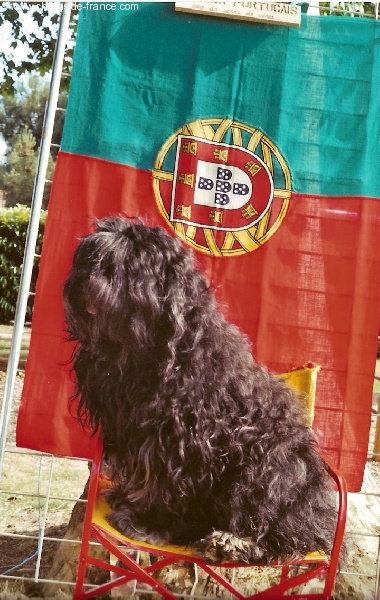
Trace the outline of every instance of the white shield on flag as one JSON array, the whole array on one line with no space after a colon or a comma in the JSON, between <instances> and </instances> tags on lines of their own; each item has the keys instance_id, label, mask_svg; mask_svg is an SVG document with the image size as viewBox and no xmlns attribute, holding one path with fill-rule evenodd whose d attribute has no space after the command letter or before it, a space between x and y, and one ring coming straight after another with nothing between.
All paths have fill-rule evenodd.
<instances>
[{"instance_id":1,"label":"white shield on flag","mask_svg":"<svg viewBox=\"0 0 380 600\"><path fill-rule=\"evenodd\" d=\"M194 193L194 204L207 206L215 208L220 207L227 210L232 210L240 208L245 204L252 194L252 183L248 175L239 167L198 160Z\"/></svg>"},{"instance_id":2,"label":"white shield on flag","mask_svg":"<svg viewBox=\"0 0 380 600\"><path fill-rule=\"evenodd\" d=\"M245 147L213 141L189 135L179 135L178 139L171 194L170 221L184 223L192 226L225 231L236 231L245 230L257 224L271 208L274 188L272 174L265 161Z\"/></svg>"}]
</instances>

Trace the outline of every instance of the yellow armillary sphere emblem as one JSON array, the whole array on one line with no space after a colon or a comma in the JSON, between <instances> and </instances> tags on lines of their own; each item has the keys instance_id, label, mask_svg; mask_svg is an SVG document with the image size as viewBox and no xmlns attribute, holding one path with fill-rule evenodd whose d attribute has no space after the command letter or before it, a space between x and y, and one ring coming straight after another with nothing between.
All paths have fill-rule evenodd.
<instances>
[{"instance_id":1,"label":"yellow armillary sphere emblem","mask_svg":"<svg viewBox=\"0 0 380 600\"><path fill-rule=\"evenodd\" d=\"M155 197L162 215L180 238L197 250L211 255L228 257L241 255L259 248L276 232L285 217L291 197L291 179L289 169L283 157L273 142L259 130L230 119L210 118L196 120L186 124L168 138L158 153L154 167L153 176Z\"/></svg>"}]
</instances>

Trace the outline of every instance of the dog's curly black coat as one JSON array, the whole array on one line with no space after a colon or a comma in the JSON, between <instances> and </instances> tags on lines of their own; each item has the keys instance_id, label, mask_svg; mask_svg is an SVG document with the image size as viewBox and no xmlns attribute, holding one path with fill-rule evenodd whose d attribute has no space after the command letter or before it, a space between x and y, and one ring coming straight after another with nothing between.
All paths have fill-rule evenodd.
<instances>
[{"instance_id":1,"label":"dog's curly black coat","mask_svg":"<svg viewBox=\"0 0 380 600\"><path fill-rule=\"evenodd\" d=\"M336 519L334 497L312 431L305 423L299 401L286 385L254 361L248 341L238 328L225 320L203 275L194 265L192 253L162 229L117 216L98 221L96 231L82 239L75 253L72 267L64 286L64 307L69 337L77 342L73 356L79 421L96 432L100 429L109 455L114 486L107 496L113 510L109 520L119 530L129 536L158 543L169 542L194 546L212 560L230 559L248 562L297 557L316 549L330 551Z\"/></svg>"}]
</instances>

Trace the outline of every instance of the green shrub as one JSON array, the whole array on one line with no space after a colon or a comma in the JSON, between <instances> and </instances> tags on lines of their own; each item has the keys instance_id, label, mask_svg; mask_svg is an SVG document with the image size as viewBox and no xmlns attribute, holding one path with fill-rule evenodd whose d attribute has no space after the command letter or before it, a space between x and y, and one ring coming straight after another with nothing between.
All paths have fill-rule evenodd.
<instances>
[{"instance_id":1,"label":"green shrub","mask_svg":"<svg viewBox=\"0 0 380 600\"><path fill-rule=\"evenodd\" d=\"M28 224L30 217L30 208L22 205L18 205L11 208L0 209L0 323L8 323L14 319L16 305L20 282L21 270L24 254ZM46 212L42 212L40 220L40 227L36 251L36 254L40 254L42 245L42 239L46 216ZM36 257L34 266L30 291L34 292L38 269L39 259ZM33 300L33 296L29 297L26 320L30 320L32 312Z\"/></svg>"}]
</instances>

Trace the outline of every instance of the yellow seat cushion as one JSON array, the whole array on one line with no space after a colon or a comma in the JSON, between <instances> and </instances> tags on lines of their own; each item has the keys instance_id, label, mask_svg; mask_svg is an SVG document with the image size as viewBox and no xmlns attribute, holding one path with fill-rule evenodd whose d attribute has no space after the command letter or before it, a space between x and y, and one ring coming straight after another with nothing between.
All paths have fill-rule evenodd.
<instances>
[{"instance_id":1,"label":"yellow seat cushion","mask_svg":"<svg viewBox=\"0 0 380 600\"><path fill-rule=\"evenodd\" d=\"M156 555L165 554L171 554L194 558L200 561L206 562L201 555L197 554L192 548L184 546L173 545L169 545L158 546L130 538L122 534L107 522L106 516L112 511L102 492L112 486L112 482L108 479L100 477L98 483L98 493L92 517L92 524L98 528L104 533L117 540L117 543L126 545L138 550L142 550ZM295 564L302 562L308 562L312 563L319 562L327 562L327 556L322 552L313 552L308 554L300 561L294 561Z\"/></svg>"},{"instance_id":2,"label":"yellow seat cushion","mask_svg":"<svg viewBox=\"0 0 380 600\"><path fill-rule=\"evenodd\" d=\"M159 550L163 551L165 553L176 554L201 558L189 547L173 545L156 546L146 542L142 542L128 537L122 534L116 529L108 523L106 517L112 510L102 492L113 485L110 480L101 477L99 480L98 494L92 517L92 523L102 529L101 530L115 538L122 544L123 543L137 549L140 549L157 554Z\"/></svg>"}]
</instances>

